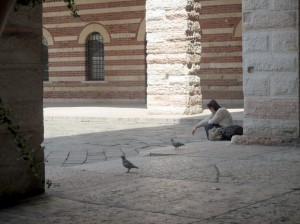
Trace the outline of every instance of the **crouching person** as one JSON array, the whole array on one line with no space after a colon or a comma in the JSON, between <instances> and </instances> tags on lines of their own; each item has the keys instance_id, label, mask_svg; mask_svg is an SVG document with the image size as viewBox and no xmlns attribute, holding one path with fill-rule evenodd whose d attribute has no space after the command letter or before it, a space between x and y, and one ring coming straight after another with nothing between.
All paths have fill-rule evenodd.
<instances>
[{"instance_id":1,"label":"crouching person","mask_svg":"<svg viewBox=\"0 0 300 224\"><path fill-rule=\"evenodd\" d=\"M208 108L211 112L211 114L204 119L202 120L193 128L192 133L194 135L197 129L201 127L204 127L207 137L208 140L209 138L209 130L213 129L214 127L217 128L225 128L232 125L233 124L233 120L231 115L229 111L225 108L221 107L220 106L215 100L211 100L207 105Z\"/></svg>"}]
</instances>

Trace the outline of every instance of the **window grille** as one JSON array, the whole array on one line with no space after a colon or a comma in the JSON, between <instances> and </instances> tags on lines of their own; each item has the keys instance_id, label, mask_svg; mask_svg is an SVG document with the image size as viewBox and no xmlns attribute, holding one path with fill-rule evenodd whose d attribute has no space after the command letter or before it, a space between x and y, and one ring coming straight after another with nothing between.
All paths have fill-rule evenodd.
<instances>
[{"instance_id":1,"label":"window grille","mask_svg":"<svg viewBox=\"0 0 300 224\"><path fill-rule=\"evenodd\" d=\"M86 48L87 55L86 57L87 61L86 66L87 64L87 80L104 80L104 49L103 38L99 33L93 32L95 33L90 34L87 39Z\"/></svg>"},{"instance_id":2,"label":"window grille","mask_svg":"<svg viewBox=\"0 0 300 224\"><path fill-rule=\"evenodd\" d=\"M43 81L49 81L48 62L49 60L48 57L48 43L46 38L44 37L42 37L42 69Z\"/></svg>"}]
</instances>

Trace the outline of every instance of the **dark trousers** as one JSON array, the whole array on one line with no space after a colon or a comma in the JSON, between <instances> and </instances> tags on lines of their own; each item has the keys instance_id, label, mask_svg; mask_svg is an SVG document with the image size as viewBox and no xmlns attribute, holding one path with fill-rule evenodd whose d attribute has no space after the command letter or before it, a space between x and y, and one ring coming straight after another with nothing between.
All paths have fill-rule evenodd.
<instances>
[{"instance_id":1,"label":"dark trousers","mask_svg":"<svg viewBox=\"0 0 300 224\"><path fill-rule=\"evenodd\" d=\"M207 125L206 123L204 127L206 132L207 138L208 139L209 139L208 136L208 131L213 128L216 127L216 128L221 127L220 125L216 124L211 124L207 123Z\"/></svg>"}]
</instances>

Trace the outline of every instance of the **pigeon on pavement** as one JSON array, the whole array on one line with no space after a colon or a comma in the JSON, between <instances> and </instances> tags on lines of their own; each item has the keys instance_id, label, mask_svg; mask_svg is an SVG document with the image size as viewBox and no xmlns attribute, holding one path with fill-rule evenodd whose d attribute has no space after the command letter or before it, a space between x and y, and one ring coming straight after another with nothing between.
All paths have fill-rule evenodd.
<instances>
[{"instance_id":1,"label":"pigeon on pavement","mask_svg":"<svg viewBox=\"0 0 300 224\"><path fill-rule=\"evenodd\" d=\"M122 160L122 163L124 167L128 169L127 173L131 172L130 171L130 169L134 168L139 169L139 168L129 161L127 160L125 156L121 156Z\"/></svg>"},{"instance_id":2,"label":"pigeon on pavement","mask_svg":"<svg viewBox=\"0 0 300 224\"><path fill-rule=\"evenodd\" d=\"M175 142L173 138L171 138L171 143L175 148L176 149L180 147L181 146L185 146L183 143L176 141Z\"/></svg>"}]
</instances>

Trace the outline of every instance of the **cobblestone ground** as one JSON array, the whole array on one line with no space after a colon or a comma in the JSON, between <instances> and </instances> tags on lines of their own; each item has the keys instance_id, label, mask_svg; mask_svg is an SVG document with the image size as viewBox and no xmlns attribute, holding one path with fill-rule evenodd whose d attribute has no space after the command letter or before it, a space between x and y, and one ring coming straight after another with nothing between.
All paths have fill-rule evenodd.
<instances>
[{"instance_id":1,"label":"cobblestone ground","mask_svg":"<svg viewBox=\"0 0 300 224\"><path fill-rule=\"evenodd\" d=\"M150 123L126 124L117 119L113 122L105 122L77 119L45 120L45 140L46 178L51 184L44 195L26 200L15 206L0 210L0 224L58 224L97 224L101 223L122 224L256 224L300 224L300 149L296 147L283 147L252 145L236 145L226 141L210 142L206 138L202 129L194 136L190 134L194 124L188 122L170 125ZM120 155L126 155L129 160L140 168L127 173L121 162ZM186 144L183 148L175 151L170 142L171 137Z\"/></svg>"},{"instance_id":2,"label":"cobblestone ground","mask_svg":"<svg viewBox=\"0 0 300 224\"><path fill-rule=\"evenodd\" d=\"M141 153L154 148L160 147L171 146L170 139L173 138L184 143L202 141L206 140L204 134L204 130L199 130L194 137L191 133L194 124L191 121L184 124L173 124L175 125L141 123L139 124L123 124L118 122L104 123L93 121L84 121L73 119L75 120L62 120L56 121L50 120L46 120L44 124L45 129L44 140L46 166L69 166L96 162L119 158L123 155L127 157L137 156Z\"/></svg>"}]
</instances>

